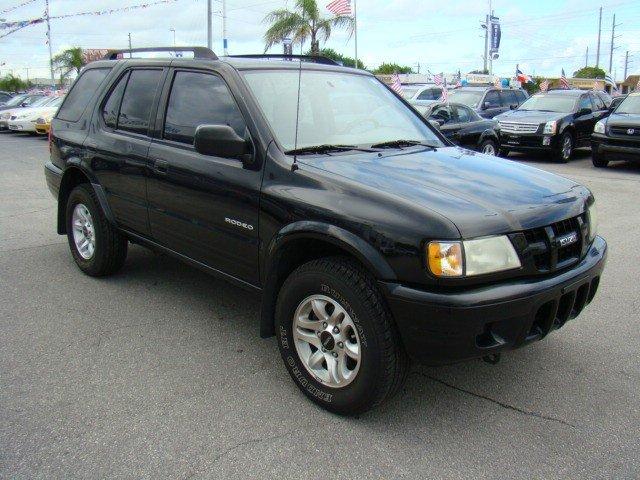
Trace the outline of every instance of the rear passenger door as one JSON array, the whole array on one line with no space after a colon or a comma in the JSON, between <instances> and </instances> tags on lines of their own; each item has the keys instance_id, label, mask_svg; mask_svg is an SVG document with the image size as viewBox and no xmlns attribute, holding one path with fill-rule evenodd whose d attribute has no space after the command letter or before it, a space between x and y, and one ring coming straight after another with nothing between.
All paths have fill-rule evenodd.
<instances>
[{"instance_id":1,"label":"rear passenger door","mask_svg":"<svg viewBox=\"0 0 640 480\"><path fill-rule=\"evenodd\" d=\"M203 264L250 283L258 284L258 212L262 174L259 168L246 165L239 159L204 155L197 152L193 145L196 128L200 125L221 124L231 126L237 134L250 140L250 135L241 110L223 78L214 72L176 69L168 80L163 93L162 107L156 119L157 137L152 142L149 153L152 168L148 188L150 224L153 237L160 244Z\"/></svg>"},{"instance_id":2,"label":"rear passenger door","mask_svg":"<svg viewBox=\"0 0 640 480\"><path fill-rule=\"evenodd\" d=\"M147 156L150 143L149 130L150 120L155 112L155 108L166 69L158 68L134 68L124 72L112 86L102 100L96 121L96 132L88 138L85 146L91 157L92 168L105 191L109 205L119 226L123 228L146 236L150 234L147 206L147 183L148 161Z\"/></svg>"}]
</instances>

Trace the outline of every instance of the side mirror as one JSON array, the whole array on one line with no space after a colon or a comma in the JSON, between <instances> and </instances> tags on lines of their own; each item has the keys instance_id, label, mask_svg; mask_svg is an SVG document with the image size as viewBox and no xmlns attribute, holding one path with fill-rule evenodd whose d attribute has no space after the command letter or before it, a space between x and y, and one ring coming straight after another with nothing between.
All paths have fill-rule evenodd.
<instances>
[{"instance_id":1,"label":"side mirror","mask_svg":"<svg viewBox=\"0 0 640 480\"><path fill-rule=\"evenodd\" d=\"M516 104L511 104L510 106L510 110L514 110L517 109L518 105Z\"/></svg>"},{"instance_id":2,"label":"side mirror","mask_svg":"<svg viewBox=\"0 0 640 480\"><path fill-rule=\"evenodd\" d=\"M28 106L30 104L27 102L22 102L20 105L20 107L24 107L23 108Z\"/></svg>"},{"instance_id":3,"label":"side mirror","mask_svg":"<svg viewBox=\"0 0 640 480\"><path fill-rule=\"evenodd\" d=\"M486 101L482 103L482 109L485 110L491 108L491 103Z\"/></svg>"},{"instance_id":4,"label":"side mirror","mask_svg":"<svg viewBox=\"0 0 640 480\"><path fill-rule=\"evenodd\" d=\"M236 134L236 133L230 126L224 125L201 125L196 128L194 140L194 146L196 151L201 154L221 157L226 158L238 158L244 155L248 150L246 140Z\"/></svg>"},{"instance_id":5,"label":"side mirror","mask_svg":"<svg viewBox=\"0 0 640 480\"><path fill-rule=\"evenodd\" d=\"M428 120L432 127L433 127L437 130L440 130L441 124L440 122L432 119L430 119Z\"/></svg>"}]
</instances>

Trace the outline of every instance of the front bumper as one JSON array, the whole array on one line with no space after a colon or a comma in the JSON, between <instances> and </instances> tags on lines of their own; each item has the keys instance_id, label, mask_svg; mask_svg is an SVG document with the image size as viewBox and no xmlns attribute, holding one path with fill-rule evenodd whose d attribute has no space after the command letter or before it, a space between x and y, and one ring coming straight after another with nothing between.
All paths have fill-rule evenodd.
<instances>
[{"instance_id":1,"label":"front bumper","mask_svg":"<svg viewBox=\"0 0 640 480\"><path fill-rule=\"evenodd\" d=\"M640 139L633 139L615 138L593 133L591 139L592 154L600 156L607 160L615 160L640 161Z\"/></svg>"},{"instance_id":2,"label":"front bumper","mask_svg":"<svg viewBox=\"0 0 640 480\"><path fill-rule=\"evenodd\" d=\"M607 246L604 239L597 236L585 257L570 270L548 278L520 279L494 285L449 293L423 291L388 282L379 282L396 321L406 350L410 357L420 363L432 365L452 363L464 360L482 357L520 347L543 338L550 332L563 326L566 321L576 317L595 295L606 260Z\"/></svg>"},{"instance_id":3,"label":"front bumper","mask_svg":"<svg viewBox=\"0 0 640 480\"><path fill-rule=\"evenodd\" d=\"M559 149L559 135L545 135L538 133L530 133L532 134L520 133L516 134L500 131L500 139L501 149L516 151L554 151Z\"/></svg>"},{"instance_id":4,"label":"front bumper","mask_svg":"<svg viewBox=\"0 0 640 480\"><path fill-rule=\"evenodd\" d=\"M24 121L18 120L10 120L8 123L8 127L10 131L25 132L35 132L35 124L33 121L25 120Z\"/></svg>"}]
</instances>

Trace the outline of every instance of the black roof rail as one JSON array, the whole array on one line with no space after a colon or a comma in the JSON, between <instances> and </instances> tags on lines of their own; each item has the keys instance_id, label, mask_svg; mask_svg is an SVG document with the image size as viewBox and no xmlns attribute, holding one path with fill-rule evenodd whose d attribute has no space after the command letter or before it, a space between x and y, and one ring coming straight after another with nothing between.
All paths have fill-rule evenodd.
<instances>
[{"instance_id":1,"label":"black roof rail","mask_svg":"<svg viewBox=\"0 0 640 480\"><path fill-rule=\"evenodd\" d=\"M339 63L327 57L322 56L277 54L241 54L239 55L231 55L227 57L232 58L264 59L299 60L314 63L336 66L341 66Z\"/></svg>"},{"instance_id":2,"label":"black roof rail","mask_svg":"<svg viewBox=\"0 0 640 480\"><path fill-rule=\"evenodd\" d=\"M110 50L103 58L103 60L114 60L118 59L118 55L123 55L127 53L152 52L192 52L195 59L204 59L217 60L218 58L216 54L211 49L204 47L145 47L143 48L122 49Z\"/></svg>"}]
</instances>

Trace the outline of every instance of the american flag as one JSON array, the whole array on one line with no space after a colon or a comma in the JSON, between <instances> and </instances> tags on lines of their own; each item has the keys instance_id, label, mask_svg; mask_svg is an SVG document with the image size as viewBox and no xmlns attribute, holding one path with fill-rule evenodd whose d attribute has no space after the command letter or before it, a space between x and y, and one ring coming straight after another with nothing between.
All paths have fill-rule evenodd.
<instances>
[{"instance_id":1,"label":"american flag","mask_svg":"<svg viewBox=\"0 0 640 480\"><path fill-rule=\"evenodd\" d=\"M560 79L560 84L563 89L570 89L570 86L566 77L564 69L562 69L562 73Z\"/></svg>"},{"instance_id":2,"label":"american flag","mask_svg":"<svg viewBox=\"0 0 640 480\"><path fill-rule=\"evenodd\" d=\"M448 102L448 91L446 87L443 87L440 99L440 101L444 103Z\"/></svg>"},{"instance_id":3,"label":"american flag","mask_svg":"<svg viewBox=\"0 0 640 480\"><path fill-rule=\"evenodd\" d=\"M543 93L544 92L548 91L549 87L549 81L546 79L540 83L540 89Z\"/></svg>"},{"instance_id":4,"label":"american flag","mask_svg":"<svg viewBox=\"0 0 640 480\"><path fill-rule=\"evenodd\" d=\"M438 74L436 74L433 76L433 80L434 84L439 86L443 85L444 79L444 74L442 73Z\"/></svg>"},{"instance_id":5,"label":"american flag","mask_svg":"<svg viewBox=\"0 0 640 480\"><path fill-rule=\"evenodd\" d=\"M391 82L390 88L394 91L399 94L402 94L403 91L399 75L395 72L392 77L392 84Z\"/></svg>"},{"instance_id":6,"label":"american flag","mask_svg":"<svg viewBox=\"0 0 640 480\"><path fill-rule=\"evenodd\" d=\"M636 85L636 90L640 91L640 79L639 79Z\"/></svg>"},{"instance_id":7,"label":"american flag","mask_svg":"<svg viewBox=\"0 0 640 480\"><path fill-rule=\"evenodd\" d=\"M502 82L500 78L499 77L495 77L494 82L494 86L499 89L503 88L502 87Z\"/></svg>"},{"instance_id":8,"label":"american flag","mask_svg":"<svg viewBox=\"0 0 640 480\"><path fill-rule=\"evenodd\" d=\"M351 6L351 0L335 0L326 5L326 9L337 16L352 15Z\"/></svg>"}]
</instances>

